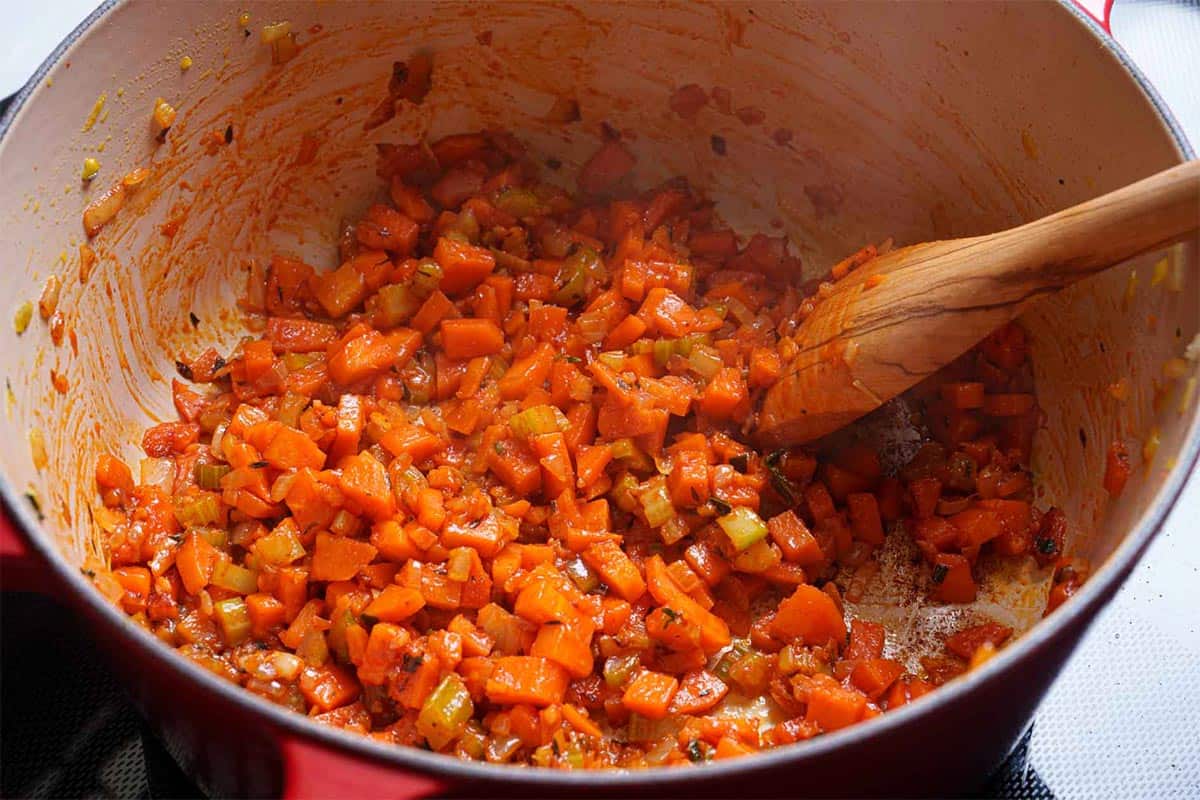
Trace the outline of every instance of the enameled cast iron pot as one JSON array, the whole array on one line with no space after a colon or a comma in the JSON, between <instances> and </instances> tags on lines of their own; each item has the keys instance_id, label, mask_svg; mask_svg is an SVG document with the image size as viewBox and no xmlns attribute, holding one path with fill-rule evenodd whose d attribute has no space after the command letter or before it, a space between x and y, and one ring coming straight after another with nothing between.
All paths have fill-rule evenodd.
<instances>
[{"instance_id":1,"label":"enameled cast iron pot","mask_svg":"<svg viewBox=\"0 0 1200 800\"><path fill-rule=\"evenodd\" d=\"M377 191L372 144L491 127L511 129L542 157L561 160L563 182L598 143L602 121L620 130L639 159L636 176L643 187L680 173L711 194L734 226L774 224L787 233L813 273L868 241L912 242L999 230L1130 182L1191 156L1189 147L1146 81L1096 23L1073 7L1051 3L575 3L251 2L251 35L243 32L237 4L141 0L107 4L82 24L45 63L6 114L0 143L1 371L12 392L0 419L0 487L11 525L3 534L5 588L39 587L76 609L182 765L208 790L243 795L414 797L439 792L561 796L590 793L784 794L951 793L976 785L1007 754L1085 628L1126 577L1168 512L1200 450L1197 403L1162 377L1162 363L1181 354L1200 324L1200 268L1195 241L1138 260L1047 301L1026 315L1046 423L1035 444L1035 469L1047 503L1061 505L1073 523L1070 552L1094 568L1084 588L1052 617L1036 622L1046 584L985 595L995 612L1028 632L985 666L896 713L809 742L704 767L624 773L567 773L469 763L330 730L246 693L172 652L101 597L79 569L96 549L90 517L95 457L107 449L137 465L141 430L149 421L173 418L168 383L176 353L236 342L238 321L217 312L234 308L247 266L282 248L331 266L339 218L360 212ZM383 94L391 63L420 49L435 55L434 89L424 103L368 134L361 122ZM86 285L77 278L83 205L127 171L144 165L152 176L93 242L101 261ZM1153 434L1162 442L1115 503L1100 488L1107 442L1121 436L1136 450ZM68 335L58 346L38 317L22 336L7 327L21 302L36 299L50 274L62 275L61 309ZM302 48L293 60L274 66L257 30L287 19ZM687 83L703 87L713 99L689 121L669 109L670 94ZM180 109L164 144L156 140L149 113L159 95ZM577 99L582 119L565 125L548 114L559 98ZM209 154L201 137L230 127L234 142ZM101 160L101 174L88 186L78 179L86 155ZM39 470L28 445L33 430L45 440L47 462ZM296 157L304 142L320 143L310 164ZM52 388L52 368L70 381L65 395ZM105 102L88 131L84 124L102 94ZM714 133L727 141L723 157L710 146ZM1125 380L1124 403L1106 389ZM167 237L159 226L170 218L179 230ZM927 620L941 613L911 600ZM25 495L39 498L42 520Z\"/></svg>"}]
</instances>

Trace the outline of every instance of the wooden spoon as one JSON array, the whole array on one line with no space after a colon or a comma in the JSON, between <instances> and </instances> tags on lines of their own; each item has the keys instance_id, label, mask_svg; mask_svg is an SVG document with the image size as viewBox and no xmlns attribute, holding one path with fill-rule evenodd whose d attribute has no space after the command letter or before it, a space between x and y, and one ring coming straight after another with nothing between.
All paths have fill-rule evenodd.
<instances>
[{"instance_id":1,"label":"wooden spoon","mask_svg":"<svg viewBox=\"0 0 1200 800\"><path fill-rule=\"evenodd\" d=\"M1022 313L1029 303L1138 254L1160 248L1200 229L1200 161L1189 161L1118 190L1018 227L989 235L912 245L876 257L835 284L834 289L802 324L795 337L802 349L766 394L756 426L762 444L776 447L806 442L832 432L871 411L954 360L993 331Z\"/></svg>"}]
</instances>

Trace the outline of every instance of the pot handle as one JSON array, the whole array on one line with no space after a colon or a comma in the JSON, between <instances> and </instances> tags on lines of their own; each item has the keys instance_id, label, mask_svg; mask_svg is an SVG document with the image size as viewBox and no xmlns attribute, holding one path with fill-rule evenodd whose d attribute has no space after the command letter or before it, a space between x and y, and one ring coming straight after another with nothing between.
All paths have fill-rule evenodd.
<instances>
[{"instance_id":1,"label":"pot handle","mask_svg":"<svg viewBox=\"0 0 1200 800\"><path fill-rule=\"evenodd\" d=\"M1076 6L1090 17L1111 37L1112 33L1111 26L1111 12L1115 0L1073 0Z\"/></svg>"},{"instance_id":2,"label":"pot handle","mask_svg":"<svg viewBox=\"0 0 1200 800\"><path fill-rule=\"evenodd\" d=\"M280 731L278 741L283 764L283 781L281 797L286 800L370 797L392 800L418 800L449 791L451 784L442 777L406 771L341 753L319 744Z\"/></svg>"}]
</instances>

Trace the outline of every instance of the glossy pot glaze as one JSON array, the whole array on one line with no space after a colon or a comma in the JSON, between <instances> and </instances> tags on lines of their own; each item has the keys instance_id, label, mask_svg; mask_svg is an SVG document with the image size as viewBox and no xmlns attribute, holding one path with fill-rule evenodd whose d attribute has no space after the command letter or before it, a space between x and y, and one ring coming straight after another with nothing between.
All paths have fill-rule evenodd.
<instances>
[{"instance_id":1,"label":"glossy pot glaze","mask_svg":"<svg viewBox=\"0 0 1200 800\"><path fill-rule=\"evenodd\" d=\"M1045 582L985 588L984 601L1025 634L984 666L918 702L871 722L791 747L703 767L626 773L565 773L468 763L326 729L231 686L169 650L110 604L79 571L101 552L90 517L96 454L111 450L137 464L142 427L173 416L168 385L176 353L235 343L243 321L233 312L247 272L281 249L333 267L339 219L360 212L377 194L373 145L491 127L510 129L540 156L561 161L564 186L600 140L602 122L620 130L639 161L634 177L643 187L681 173L710 195L735 228L784 230L813 275L866 241L912 242L985 233L1035 218L1175 164L1191 153L1148 86L1096 24L1069 6L1050 4L724 4L250 3L249 36L234 5L145 1L105 5L56 52L9 110L0 147L0 222L7 263L0 280L8 320L58 275L60 321L1 332L0 371L11 389L1 421L0 484L14 530L1 539L9 588L20 578L78 608L177 758L206 788L231 795L418 796L444 791L531 794L654 792L850 795L959 792L980 781L1009 751L1090 619L1120 585L1164 519L1200 449L1200 418L1186 378L1167 382L1161 365L1181 355L1200 327L1196 242L1141 258L1047 300L1025 315L1046 422L1035 443L1035 467L1046 503L1062 506L1074 524L1069 551L1094 569L1088 584L1057 613L1038 622ZM369 132L361 124L382 97L392 63L420 50L434 54L434 89L424 103ZM138 166L151 175L92 243L100 260L86 282L79 279L82 208ZM1156 437L1118 503L1100 488L1107 443L1119 436L1135 446ZM295 59L276 65L257 30L287 19L301 46ZM704 88L709 102L685 116L670 107L673 92L689 83ZM180 110L164 142L156 138L149 114L158 96ZM919 603L918 615L931 638L952 622L953 613ZM886 619L890 602L881 594L855 612ZM91 184L78 180L86 156L102 162ZM566 124L551 111L577 101L580 119Z\"/></svg>"}]
</instances>

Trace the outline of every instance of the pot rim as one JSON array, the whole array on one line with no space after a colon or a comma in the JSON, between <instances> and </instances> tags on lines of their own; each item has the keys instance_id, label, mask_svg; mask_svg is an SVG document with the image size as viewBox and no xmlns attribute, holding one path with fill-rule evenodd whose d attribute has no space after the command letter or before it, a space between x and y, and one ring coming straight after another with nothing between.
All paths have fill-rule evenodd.
<instances>
[{"instance_id":1,"label":"pot rim","mask_svg":"<svg viewBox=\"0 0 1200 800\"><path fill-rule=\"evenodd\" d=\"M188 684L217 695L289 735L323 745L346 756L365 757L374 762L462 781L507 782L520 785L574 787L592 786L599 782L615 787L677 785L698 780L723 780L822 757L835 749L881 737L936 713L940 706L962 701L979 687L1026 660L1059 636L1061 631L1097 612L1123 583L1172 510L1200 456L1200 407L1196 408L1180 456L1154 501L1136 526L1069 602L1044 619L982 666L945 685L929 696L872 720L799 743L694 768L656 767L634 770L568 771L473 762L412 747L391 745L316 723L224 680L172 650L110 603L48 543L50 538L33 533L42 526L6 476L0 473L0 498L10 519L15 519L26 544L46 561L53 573L69 587L69 598L83 602L100 616L110 632L126 645L144 650L157 665ZM1119 44L1089 15L1071 0L1057 0L1057 4L1076 18L1137 85L1154 110L1164 131L1172 138L1181 161L1196 157L1195 152L1158 92ZM105 0L58 45L16 95L0 120L0 142L53 67L90 28L127 0Z\"/></svg>"}]
</instances>

